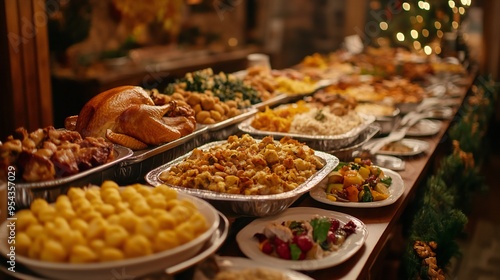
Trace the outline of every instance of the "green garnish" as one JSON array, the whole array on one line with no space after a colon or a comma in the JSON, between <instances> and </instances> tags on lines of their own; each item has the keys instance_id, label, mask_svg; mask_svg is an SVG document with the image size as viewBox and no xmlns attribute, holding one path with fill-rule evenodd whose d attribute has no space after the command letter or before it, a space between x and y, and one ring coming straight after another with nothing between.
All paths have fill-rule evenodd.
<instances>
[{"instance_id":1,"label":"green garnish","mask_svg":"<svg viewBox=\"0 0 500 280\"><path fill-rule=\"evenodd\" d=\"M392 177L388 176L385 177L381 179L380 178L380 182L388 186L390 186L392 183Z\"/></svg>"},{"instance_id":2,"label":"green garnish","mask_svg":"<svg viewBox=\"0 0 500 280\"><path fill-rule=\"evenodd\" d=\"M312 219L310 223L313 229L313 238L315 242L320 243L326 240L327 238L328 232L331 226L330 221L326 218L322 217L324 218L320 218Z\"/></svg>"}]
</instances>

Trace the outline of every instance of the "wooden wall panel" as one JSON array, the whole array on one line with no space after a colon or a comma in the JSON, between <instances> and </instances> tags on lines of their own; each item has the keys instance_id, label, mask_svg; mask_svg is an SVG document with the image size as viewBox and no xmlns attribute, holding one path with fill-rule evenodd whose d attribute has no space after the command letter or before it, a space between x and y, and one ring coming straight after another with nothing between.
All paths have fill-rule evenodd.
<instances>
[{"instance_id":1,"label":"wooden wall panel","mask_svg":"<svg viewBox=\"0 0 500 280\"><path fill-rule=\"evenodd\" d=\"M16 128L22 125L30 131L53 124L52 96L51 94L47 26L45 10L45 1L41 0L18 1L14 0L5 0L1 2L0 18L3 28L2 32L5 39L0 41L2 53L0 55L2 63L2 70L3 76L0 80L2 92L0 106L2 121L0 135L2 139Z\"/></svg>"}]
</instances>

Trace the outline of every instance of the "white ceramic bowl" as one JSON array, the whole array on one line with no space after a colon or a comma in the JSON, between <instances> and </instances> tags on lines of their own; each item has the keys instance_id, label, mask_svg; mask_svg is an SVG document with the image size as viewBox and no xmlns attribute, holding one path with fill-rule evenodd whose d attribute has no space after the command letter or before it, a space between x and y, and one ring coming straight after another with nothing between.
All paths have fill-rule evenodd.
<instances>
[{"instance_id":1,"label":"white ceramic bowl","mask_svg":"<svg viewBox=\"0 0 500 280\"><path fill-rule=\"evenodd\" d=\"M175 248L157 253L148 256L133 258L117 261L86 264L54 263L31 259L24 256L16 255L16 261L22 264L32 271L37 273L50 279L96 280L103 279L135 279L141 276L160 271L169 267L180 263L192 257L198 253L215 232L219 224L219 215L213 206L203 200L178 191L178 199L191 201L205 217L209 226L208 230L191 241ZM5 221L1 226L0 231L0 250L4 256L8 253L7 243L5 239L8 228Z\"/></svg>"}]
</instances>

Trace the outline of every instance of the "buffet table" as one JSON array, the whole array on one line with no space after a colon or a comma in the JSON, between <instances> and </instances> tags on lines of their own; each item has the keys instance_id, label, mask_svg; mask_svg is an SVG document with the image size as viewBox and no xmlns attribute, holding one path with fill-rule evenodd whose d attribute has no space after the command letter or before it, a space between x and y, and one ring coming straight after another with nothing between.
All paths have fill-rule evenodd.
<instances>
[{"instance_id":1,"label":"buffet table","mask_svg":"<svg viewBox=\"0 0 500 280\"><path fill-rule=\"evenodd\" d=\"M399 172L405 184L405 192L396 203L378 208L349 208L323 204L311 198L307 193L291 206L294 207L315 207L348 214L360 219L366 225L368 232L368 237L363 247L352 257L340 265L325 269L313 271L302 272L315 279L369 279L377 272L374 266L387 243L393 230L398 223L402 214L414 197L418 187L427 177L428 171L432 166L434 160L439 152L439 145L446 140L446 133L452 120L444 120L441 129L438 134L420 139L429 143L429 149L421 155L405 158L406 166L405 170ZM235 240L235 235L253 219L247 218L229 218L231 225L229 235L225 243L218 253L223 256L237 256L244 257L243 253L239 250ZM473 82L474 76L466 76L468 86L464 87L462 102L466 91ZM457 108L454 108L454 116L457 112Z\"/></svg>"}]
</instances>

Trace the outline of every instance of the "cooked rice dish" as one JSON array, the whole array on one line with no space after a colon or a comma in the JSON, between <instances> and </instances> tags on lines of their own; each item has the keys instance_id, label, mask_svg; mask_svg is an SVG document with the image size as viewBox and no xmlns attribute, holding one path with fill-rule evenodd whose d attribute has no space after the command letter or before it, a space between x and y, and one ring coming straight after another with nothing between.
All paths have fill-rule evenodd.
<instances>
[{"instance_id":1,"label":"cooked rice dish","mask_svg":"<svg viewBox=\"0 0 500 280\"><path fill-rule=\"evenodd\" d=\"M291 133L307 135L319 135L330 136L344 134L359 126L363 123L363 118L354 111L350 111L346 114L342 116L338 116L330 112L327 107L320 109L312 109L311 111L301 114L295 116L291 124L289 132Z\"/></svg>"}]
</instances>

